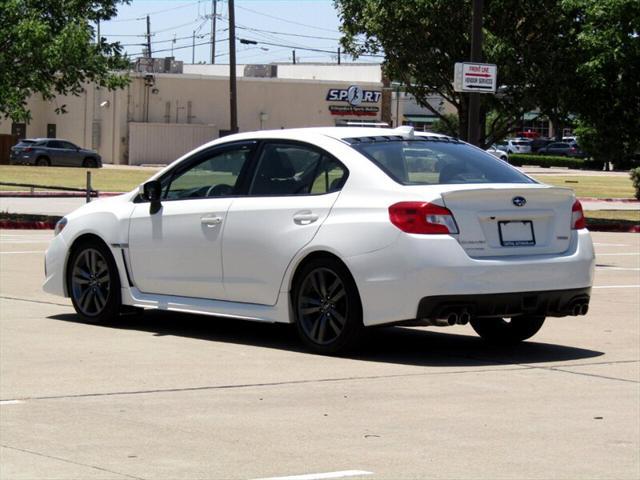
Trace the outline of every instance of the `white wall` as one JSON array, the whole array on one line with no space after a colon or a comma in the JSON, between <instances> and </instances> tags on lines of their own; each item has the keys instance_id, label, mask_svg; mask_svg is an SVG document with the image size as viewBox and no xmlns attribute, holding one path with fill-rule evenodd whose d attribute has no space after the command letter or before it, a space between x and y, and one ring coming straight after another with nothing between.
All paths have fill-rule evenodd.
<instances>
[{"instance_id":1,"label":"white wall","mask_svg":"<svg viewBox=\"0 0 640 480\"><path fill-rule=\"evenodd\" d=\"M218 138L218 129L212 125L180 124L152 123L132 123L129 126L130 139L129 152L129 164L133 165L150 164L168 164L197 147L212 140Z\"/></svg>"}]
</instances>

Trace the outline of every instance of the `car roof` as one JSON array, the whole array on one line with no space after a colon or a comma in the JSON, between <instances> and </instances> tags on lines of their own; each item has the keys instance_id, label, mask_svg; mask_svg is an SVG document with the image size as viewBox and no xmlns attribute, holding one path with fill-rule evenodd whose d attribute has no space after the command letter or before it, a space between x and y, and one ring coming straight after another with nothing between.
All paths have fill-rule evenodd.
<instances>
[{"instance_id":1,"label":"car roof","mask_svg":"<svg viewBox=\"0 0 640 480\"><path fill-rule=\"evenodd\" d=\"M273 130L266 130L251 132L246 132L229 136L223 138L231 140L237 140L253 138L265 138L302 139L309 134L327 136L339 140L354 138L396 136L410 136L413 131L412 127L406 127L394 128L354 127L315 127ZM446 137L448 136L430 132L415 132L414 135L420 137Z\"/></svg>"},{"instance_id":2,"label":"car roof","mask_svg":"<svg viewBox=\"0 0 640 480\"><path fill-rule=\"evenodd\" d=\"M67 140L56 138L39 137L37 138L27 138L20 140L23 141L32 141L36 142L52 140L60 140L65 141Z\"/></svg>"}]
</instances>

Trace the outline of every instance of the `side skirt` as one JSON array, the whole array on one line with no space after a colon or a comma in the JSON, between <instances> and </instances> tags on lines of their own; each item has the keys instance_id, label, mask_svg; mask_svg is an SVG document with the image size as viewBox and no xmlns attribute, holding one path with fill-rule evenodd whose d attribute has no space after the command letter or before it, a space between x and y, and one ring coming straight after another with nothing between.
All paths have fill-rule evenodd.
<instances>
[{"instance_id":1,"label":"side skirt","mask_svg":"<svg viewBox=\"0 0 640 480\"><path fill-rule=\"evenodd\" d=\"M122 298L123 304L142 308L208 315L213 316L271 323L291 323L289 308L289 295L281 293L278 297L278 302L273 306L225 301L167 295L149 294L141 292L135 287L122 286Z\"/></svg>"}]
</instances>

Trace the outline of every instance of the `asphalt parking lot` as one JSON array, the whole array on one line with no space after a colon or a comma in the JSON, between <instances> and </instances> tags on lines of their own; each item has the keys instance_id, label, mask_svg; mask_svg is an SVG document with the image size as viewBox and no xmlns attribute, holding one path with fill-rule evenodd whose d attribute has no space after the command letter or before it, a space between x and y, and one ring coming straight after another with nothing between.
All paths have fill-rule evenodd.
<instances>
[{"instance_id":1,"label":"asphalt parking lot","mask_svg":"<svg viewBox=\"0 0 640 480\"><path fill-rule=\"evenodd\" d=\"M271 477L401 479L640 479L640 234L593 233L599 260L589 315L549 320L532 340L517 347L498 349L486 346L467 325L447 328L384 328L373 331L363 352L350 358L321 357L303 352L292 328L153 311L115 325L97 326L78 322L68 300L42 293L43 256L51 231L0 231L0 479L254 479Z\"/></svg>"}]
</instances>

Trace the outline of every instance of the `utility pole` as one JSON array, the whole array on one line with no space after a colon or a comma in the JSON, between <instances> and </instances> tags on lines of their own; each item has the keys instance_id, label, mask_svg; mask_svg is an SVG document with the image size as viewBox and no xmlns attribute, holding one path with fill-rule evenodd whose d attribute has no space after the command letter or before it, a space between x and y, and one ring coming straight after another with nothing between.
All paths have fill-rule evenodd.
<instances>
[{"instance_id":1,"label":"utility pole","mask_svg":"<svg viewBox=\"0 0 640 480\"><path fill-rule=\"evenodd\" d=\"M483 0L473 0L471 40L471 57L470 61L473 63L478 63L482 61L482 46ZM468 142L476 146L479 146L481 136L480 127L480 93L469 93L468 126Z\"/></svg>"},{"instance_id":2,"label":"utility pole","mask_svg":"<svg viewBox=\"0 0 640 480\"><path fill-rule=\"evenodd\" d=\"M147 31L146 35L147 39L147 54L148 58L152 58L151 43L151 36L150 21L150 17L148 14L146 17L146 23Z\"/></svg>"},{"instance_id":3,"label":"utility pole","mask_svg":"<svg viewBox=\"0 0 640 480\"><path fill-rule=\"evenodd\" d=\"M194 29L192 36L192 64L195 64L195 46L196 32Z\"/></svg>"},{"instance_id":4,"label":"utility pole","mask_svg":"<svg viewBox=\"0 0 640 480\"><path fill-rule=\"evenodd\" d=\"M229 32L229 44L230 66L230 133L237 133L239 129L238 127L237 110L237 93L236 70L236 54L235 43L236 39L235 30L235 13L234 0L228 0Z\"/></svg>"},{"instance_id":5,"label":"utility pole","mask_svg":"<svg viewBox=\"0 0 640 480\"><path fill-rule=\"evenodd\" d=\"M292 55L293 64L296 64L296 52L297 51L293 50Z\"/></svg>"},{"instance_id":6,"label":"utility pole","mask_svg":"<svg viewBox=\"0 0 640 480\"><path fill-rule=\"evenodd\" d=\"M217 0L212 0L212 7L211 30L211 64L215 64L215 54L216 32L216 28L217 6Z\"/></svg>"},{"instance_id":7,"label":"utility pole","mask_svg":"<svg viewBox=\"0 0 640 480\"><path fill-rule=\"evenodd\" d=\"M338 47L337 54L337 64L340 65L341 63L341 49L342 48Z\"/></svg>"},{"instance_id":8,"label":"utility pole","mask_svg":"<svg viewBox=\"0 0 640 480\"><path fill-rule=\"evenodd\" d=\"M97 42L96 42L99 46L101 43L101 32L100 25L100 21L98 18L97 23Z\"/></svg>"}]
</instances>

